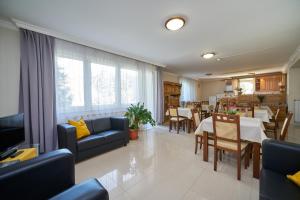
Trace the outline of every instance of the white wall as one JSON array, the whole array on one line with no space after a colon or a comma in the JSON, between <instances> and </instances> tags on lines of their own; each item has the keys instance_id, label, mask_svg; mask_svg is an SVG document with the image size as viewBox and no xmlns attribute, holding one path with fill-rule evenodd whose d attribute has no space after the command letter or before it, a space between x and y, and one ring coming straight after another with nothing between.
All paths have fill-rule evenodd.
<instances>
[{"instance_id":1,"label":"white wall","mask_svg":"<svg viewBox=\"0 0 300 200\"><path fill-rule=\"evenodd\" d=\"M295 111L294 104L294 100L300 100L300 61L296 67L296 65L292 67L288 70L288 92L287 90L288 96L288 110L294 113Z\"/></svg>"},{"instance_id":2,"label":"white wall","mask_svg":"<svg viewBox=\"0 0 300 200\"><path fill-rule=\"evenodd\" d=\"M18 113L19 88L20 66L20 51L19 32L16 30L0 27L0 116L4 116Z\"/></svg>"},{"instance_id":3,"label":"white wall","mask_svg":"<svg viewBox=\"0 0 300 200\"><path fill-rule=\"evenodd\" d=\"M225 81L223 80L202 80L204 81L200 81L200 99L203 100L208 100L209 98L209 96L215 96L217 94L224 93L225 87Z\"/></svg>"}]
</instances>

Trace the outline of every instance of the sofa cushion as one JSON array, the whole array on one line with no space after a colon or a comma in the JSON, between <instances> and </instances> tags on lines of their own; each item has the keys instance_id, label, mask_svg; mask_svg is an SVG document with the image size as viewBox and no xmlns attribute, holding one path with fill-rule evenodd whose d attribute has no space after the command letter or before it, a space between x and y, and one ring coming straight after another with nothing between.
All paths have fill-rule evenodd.
<instances>
[{"instance_id":1,"label":"sofa cushion","mask_svg":"<svg viewBox=\"0 0 300 200\"><path fill-rule=\"evenodd\" d=\"M96 134L101 136L104 137L105 137L105 139L106 143L110 143L114 141L124 139L124 135L123 131L117 130L108 130L110 131L106 131Z\"/></svg>"},{"instance_id":2,"label":"sofa cushion","mask_svg":"<svg viewBox=\"0 0 300 200\"><path fill-rule=\"evenodd\" d=\"M99 135L91 135L87 137L82 139L77 142L77 147L79 151L85 150L97 147L98 146L100 146L106 143L105 138L105 136Z\"/></svg>"},{"instance_id":3,"label":"sofa cushion","mask_svg":"<svg viewBox=\"0 0 300 200\"><path fill-rule=\"evenodd\" d=\"M111 123L110 118L101 118L93 120L92 119L94 133L98 133L112 129L111 128Z\"/></svg>"},{"instance_id":4,"label":"sofa cushion","mask_svg":"<svg viewBox=\"0 0 300 200\"><path fill-rule=\"evenodd\" d=\"M270 170L263 169L261 172L260 179L260 199L270 199L274 200L278 199L286 199L293 200L300 199L300 190L297 185L292 182L286 178L286 175L283 175Z\"/></svg>"},{"instance_id":5,"label":"sofa cushion","mask_svg":"<svg viewBox=\"0 0 300 200\"><path fill-rule=\"evenodd\" d=\"M87 127L92 135L94 132L93 127L92 120L85 120L85 122L87 126Z\"/></svg>"}]
</instances>

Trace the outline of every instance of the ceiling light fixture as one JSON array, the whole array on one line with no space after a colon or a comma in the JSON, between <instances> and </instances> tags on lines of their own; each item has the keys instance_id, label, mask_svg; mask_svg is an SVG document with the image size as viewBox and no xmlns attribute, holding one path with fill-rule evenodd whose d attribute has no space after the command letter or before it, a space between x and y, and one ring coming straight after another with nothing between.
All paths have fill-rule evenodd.
<instances>
[{"instance_id":1,"label":"ceiling light fixture","mask_svg":"<svg viewBox=\"0 0 300 200\"><path fill-rule=\"evenodd\" d=\"M216 54L212 52L210 53L206 53L201 56L205 59L209 59L215 56Z\"/></svg>"},{"instance_id":2,"label":"ceiling light fixture","mask_svg":"<svg viewBox=\"0 0 300 200\"><path fill-rule=\"evenodd\" d=\"M181 17L175 17L168 19L165 24L165 26L168 30L175 31L181 29L185 24L185 20Z\"/></svg>"}]
</instances>

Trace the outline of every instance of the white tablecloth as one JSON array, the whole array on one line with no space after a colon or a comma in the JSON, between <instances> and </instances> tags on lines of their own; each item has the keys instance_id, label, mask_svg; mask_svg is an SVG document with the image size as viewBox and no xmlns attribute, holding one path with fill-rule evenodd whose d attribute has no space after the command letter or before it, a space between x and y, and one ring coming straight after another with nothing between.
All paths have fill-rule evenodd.
<instances>
[{"instance_id":1,"label":"white tablecloth","mask_svg":"<svg viewBox=\"0 0 300 200\"><path fill-rule=\"evenodd\" d=\"M240 117L240 129L241 139L244 140L253 142L262 143L263 140L267 138L264 132L265 129L261 119L244 117ZM213 129L212 116L208 118L204 119L197 128L194 134L201 133L205 131L209 133L213 133Z\"/></svg>"},{"instance_id":2,"label":"white tablecloth","mask_svg":"<svg viewBox=\"0 0 300 200\"><path fill-rule=\"evenodd\" d=\"M268 111L268 114L272 117L274 114L270 108L269 106L261 106L260 109L264 109Z\"/></svg>"},{"instance_id":3,"label":"white tablecloth","mask_svg":"<svg viewBox=\"0 0 300 200\"><path fill-rule=\"evenodd\" d=\"M257 118L261 119L263 122L270 122L270 119L272 119L272 114L271 116L267 109L255 109L254 112L254 117Z\"/></svg>"},{"instance_id":4,"label":"white tablecloth","mask_svg":"<svg viewBox=\"0 0 300 200\"><path fill-rule=\"evenodd\" d=\"M181 116L185 117L189 119L193 118L192 117L192 113L191 108L188 108L178 107L178 115ZM166 116L170 115L169 114L168 110L166 113Z\"/></svg>"}]
</instances>

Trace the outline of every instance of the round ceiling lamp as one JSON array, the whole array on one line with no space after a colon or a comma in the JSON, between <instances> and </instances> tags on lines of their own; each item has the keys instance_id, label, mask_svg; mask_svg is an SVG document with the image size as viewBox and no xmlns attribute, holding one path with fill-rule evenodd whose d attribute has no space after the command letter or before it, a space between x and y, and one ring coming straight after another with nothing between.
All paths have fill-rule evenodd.
<instances>
[{"instance_id":1,"label":"round ceiling lamp","mask_svg":"<svg viewBox=\"0 0 300 200\"><path fill-rule=\"evenodd\" d=\"M201 56L205 59L209 59L215 56L216 54L212 52L210 53L206 53Z\"/></svg>"},{"instance_id":2,"label":"round ceiling lamp","mask_svg":"<svg viewBox=\"0 0 300 200\"><path fill-rule=\"evenodd\" d=\"M165 24L165 26L168 30L175 31L181 29L185 24L185 20L181 17L175 17L168 19Z\"/></svg>"}]
</instances>

